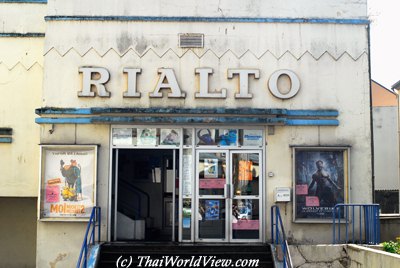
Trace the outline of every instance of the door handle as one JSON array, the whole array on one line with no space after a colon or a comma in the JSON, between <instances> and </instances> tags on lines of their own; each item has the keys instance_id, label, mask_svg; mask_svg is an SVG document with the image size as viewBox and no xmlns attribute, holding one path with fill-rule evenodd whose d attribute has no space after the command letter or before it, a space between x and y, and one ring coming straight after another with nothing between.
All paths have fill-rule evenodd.
<instances>
[{"instance_id":1,"label":"door handle","mask_svg":"<svg viewBox=\"0 0 400 268\"><path fill-rule=\"evenodd\" d=\"M231 188L230 186L232 185L228 184L225 184L224 187L224 193L225 191L224 196L224 198L231 198Z\"/></svg>"}]
</instances>

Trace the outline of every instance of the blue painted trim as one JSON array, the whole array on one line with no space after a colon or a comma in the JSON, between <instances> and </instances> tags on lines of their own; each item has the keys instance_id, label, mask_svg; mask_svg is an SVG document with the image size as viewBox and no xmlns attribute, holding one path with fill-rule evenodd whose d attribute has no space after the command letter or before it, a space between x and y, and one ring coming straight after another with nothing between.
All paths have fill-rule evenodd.
<instances>
[{"instance_id":1,"label":"blue painted trim","mask_svg":"<svg viewBox=\"0 0 400 268\"><path fill-rule=\"evenodd\" d=\"M94 108L40 108L35 110L35 113L39 115L84 115L88 115L93 114L92 109Z\"/></svg>"},{"instance_id":2,"label":"blue painted trim","mask_svg":"<svg viewBox=\"0 0 400 268\"><path fill-rule=\"evenodd\" d=\"M286 125L291 126L339 126L339 120L333 119L287 119L286 121Z\"/></svg>"},{"instance_id":3,"label":"blue painted trim","mask_svg":"<svg viewBox=\"0 0 400 268\"><path fill-rule=\"evenodd\" d=\"M297 119L275 118L244 117L187 117L183 116L179 117L139 117L125 116L127 117L119 116L100 116L98 117L72 118L36 118L35 122L39 124L97 124L140 123L154 123L177 124L198 124L202 123L213 124L271 124L276 125L299 126L339 126L339 121L335 119Z\"/></svg>"},{"instance_id":4,"label":"blue painted trim","mask_svg":"<svg viewBox=\"0 0 400 268\"><path fill-rule=\"evenodd\" d=\"M13 129L11 128L3 127L5 128L0 127L0 135L12 135L13 131Z\"/></svg>"},{"instance_id":5,"label":"blue painted trim","mask_svg":"<svg viewBox=\"0 0 400 268\"><path fill-rule=\"evenodd\" d=\"M153 107L151 108L92 108L93 114L108 113L119 113L156 114L221 114L250 115L280 115L285 114L285 109L267 109L245 108L163 108Z\"/></svg>"},{"instance_id":6,"label":"blue painted trim","mask_svg":"<svg viewBox=\"0 0 400 268\"><path fill-rule=\"evenodd\" d=\"M323 18L260 18L238 17L171 17L149 16L46 16L45 21L143 21L166 22L224 22L247 23L305 23L328 24L344 24L367 25L371 22L367 19L345 19Z\"/></svg>"},{"instance_id":7,"label":"blue painted trim","mask_svg":"<svg viewBox=\"0 0 400 268\"><path fill-rule=\"evenodd\" d=\"M87 108L58 108L46 107L37 109L35 114L42 115L54 115L58 117L42 117L35 120L37 124L107 124L130 123L154 123L177 124L205 123L210 124L266 124L296 126L339 126L339 121L335 119L321 119L336 117L340 114L337 110L298 110L276 109L230 108L129 108L103 108L99 107ZM61 117L64 115L87 116L89 117Z\"/></svg>"},{"instance_id":8,"label":"blue painted trim","mask_svg":"<svg viewBox=\"0 0 400 268\"><path fill-rule=\"evenodd\" d=\"M238 109L232 108L162 108L95 108L57 108L48 107L44 108L40 108L35 110L36 114L41 115L83 115L106 114L119 114L123 113L136 114L223 114L246 115L284 115L287 113L286 109L265 109L243 108Z\"/></svg>"},{"instance_id":9,"label":"blue painted trim","mask_svg":"<svg viewBox=\"0 0 400 268\"><path fill-rule=\"evenodd\" d=\"M120 117L106 116L101 116L97 117L73 118L70 117L66 118L36 118L35 122L39 124L105 124L128 123L156 123L181 124L206 123L211 124L215 123L244 124L279 124L284 125L286 120L285 118L268 118L246 117L184 117L186 116L178 117L135 117L129 116L125 117L119 116Z\"/></svg>"},{"instance_id":10,"label":"blue painted trim","mask_svg":"<svg viewBox=\"0 0 400 268\"><path fill-rule=\"evenodd\" d=\"M10 137L0 137L0 143L12 143L12 138Z\"/></svg>"},{"instance_id":11,"label":"blue painted trim","mask_svg":"<svg viewBox=\"0 0 400 268\"><path fill-rule=\"evenodd\" d=\"M36 118L35 121L36 123L41 124L91 124L91 118Z\"/></svg>"},{"instance_id":12,"label":"blue painted trim","mask_svg":"<svg viewBox=\"0 0 400 268\"><path fill-rule=\"evenodd\" d=\"M287 110L287 115L290 116L316 116L331 117L335 117L339 115L339 112L336 110Z\"/></svg>"},{"instance_id":13,"label":"blue painted trim","mask_svg":"<svg viewBox=\"0 0 400 268\"><path fill-rule=\"evenodd\" d=\"M0 37L45 37L45 34L43 33L0 33Z\"/></svg>"},{"instance_id":14,"label":"blue painted trim","mask_svg":"<svg viewBox=\"0 0 400 268\"><path fill-rule=\"evenodd\" d=\"M35 109L36 114L41 115L83 115L106 114L119 114L123 113L136 114L220 114L243 115L277 115L298 116L317 117L315 116L330 117L335 117L339 115L338 110L298 110L276 109L267 109L245 108L168 108L159 108L155 107L151 108L102 108L98 107L90 108L58 108L47 107L43 108Z\"/></svg>"},{"instance_id":15,"label":"blue painted trim","mask_svg":"<svg viewBox=\"0 0 400 268\"><path fill-rule=\"evenodd\" d=\"M0 3L32 3L43 4L47 4L47 0L0 0Z\"/></svg>"},{"instance_id":16,"label":"blue painted trim","mask_svg":"<svg viewBox=\"0 0 400 268\"><path fill-rule=\"evenodd\" d=\"M180 124L188 124L205 123L212 124L216 123L237 124L284 124L285 120L284 118L268 118L246 117L97 117L92 120L93 123L107 123L111 124L116 123L157 123Z\"/></svg>"}]
</instances>

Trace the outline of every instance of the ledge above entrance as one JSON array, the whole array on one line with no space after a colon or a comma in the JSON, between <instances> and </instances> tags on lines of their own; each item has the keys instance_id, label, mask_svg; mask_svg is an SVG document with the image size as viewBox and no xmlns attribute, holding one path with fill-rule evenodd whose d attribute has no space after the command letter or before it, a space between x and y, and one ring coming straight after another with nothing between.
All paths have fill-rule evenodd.
<instances>
[{"instance_id":1,"label":"ledge above entrance","mask_svg":"<svg viewBox=\"0 0 400 268\"><path fill-rule=\"evenodd\" d=\"M205 123L259 124L278 125L301 126L338 126L340 121L336 119L340 113L336 110L300 110L278 109L229 108L130 108L101 108L97 107L89 108L64 108L45 107L36 109L35 113L42 117L34 119L37 124L107 124L130 123L172 123L176 124L199 123Z\"/></svg>"}]
</instances>

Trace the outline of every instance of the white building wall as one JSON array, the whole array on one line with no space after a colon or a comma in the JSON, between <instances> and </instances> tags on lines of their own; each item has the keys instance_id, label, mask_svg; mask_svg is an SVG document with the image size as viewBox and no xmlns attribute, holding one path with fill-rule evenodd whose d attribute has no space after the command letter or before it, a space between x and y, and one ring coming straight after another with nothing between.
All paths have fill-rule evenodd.
<instances>
[{"instance_id":1,"label":"white building wall","mask_svg":"<svg viewBox=\"0 0 400 268\"><path fill-rule=\"evenodd\" d=\"M350 178L350 201L358 203L372 203L371 144L369 102L369 63L367 29L365 25L319 23L189 22L172 22L109 21L105 18L89 21L70 20L61 16L95 15L100 16L153 16L254 17L366 19L366 1L290 1L253 1L251 7L242 1L221 1L219 7L215 1L142 1L133 7L127 0L101 4L97 1L72 1L49 1L49 15L58 16L47 21L42 107L75 108L102 107L159 107L190 108L214 107L237 108L337 109L339 113L339 126L304 126L298 127L276 126L274 135L267 136L266 159L266 172L273 171L276 176L266 179L266 214L273 203L273 189L278 186L293 186L291 145L351 145ZM99 144L97 199L104 212L108 209L109 173L109 125L56 125L53 133L49 134L50 125L43 124L41 143ZM50 262L58 261L57 267L72 267L78 255L78 248L84 232L85 223L63 223L39 222L38 229L37 267L45 267ZM331 225L325 224L298 224L292 222L292 206L290 202L284 208L285 227L290 238L299 243L329 243L331 239ZM111 94L111 98L79 98L77 94L82 85L82 76L77 69L83 66L103 67L110 71L111 79L105 86ZM272 96L267 87L269 76L278 69L291 69L297 74L301 82L300 92L293 99L281 100ZM149 95L153 90L158 78L157 68L173 68L182 91L186 92L185 99L150 99ZM260 70L260 80L250 79L249 85L253 98L249 100L240 100L233 97L237 87L237 77L231 80L226 79L227 68L252 68ZM212 67L215 73L210 79L210 90L227 88L227 98L211 100L197 99L193 97L199 84L193 70L199 67ZM121 97L127 86L127 78L122 71L125 66L143 68L137 84L142 97L138 99L129 99ZM179 33L194 33L204 33L205 43L204 49L181 49L177 47ZM107 213L103 213L103 238L107 225ZM68 238L69 246L59 242Z\"/></svg>"},{"instance_id":2,"label":"white building wall","mask_svg":"<svg viewBox=\"0 0 400 268\"><path fill-rule=\"evenodd\" d=\"M46 14L47 10L47 5L39 3L23 3L23 1L20 3L17 2L13 3L11 1L8 3L1 3L0 14L0 32L5 33L44 33L46 27L44 18Z\"/></svg>"},{"instance_id":3,"label":"white building wall","mask_svg":"<svg viewBox=\"0 0 400 268\"><path fill-rule=\"evenodd\" d=\"M63 1L53 1L48 1L49 10L47 14L56 16L63 15L78 16L76 15L105 16L113 15L120 16L187 16L210 17L270 17L293 18L351 18L367 18L367 0L331 0L323 1L301 0L294 1L286 0L277 1L269 0L254 0L250 1L230 0L223 0L219 1L207 0L203 1L189 0L183 2L179 0L159 0L137 1L133 4L128 0L116 0L110 1L102 0L98 1L94 0L89 0L82 2L77 0Z\"/></svg>"},{"instance_id":4,"label":"white building wall","mask_svg":"<svg viewBox=\"0 0 400 268\"><path fill-rule=\"evenodd\" d=\"M38 186L39 152L38 146L40 133L40 127L35 122L35 110L41 103L43 72L43 54L45 23L44 18L47 9L45 4L7 3L3 1L0 5L0 118L0 128L12 128L12 143L0 143L0 210L2 214L0 225L0 267L35 267L36 251L36 225Z\"/></svg>"}]
</instances>

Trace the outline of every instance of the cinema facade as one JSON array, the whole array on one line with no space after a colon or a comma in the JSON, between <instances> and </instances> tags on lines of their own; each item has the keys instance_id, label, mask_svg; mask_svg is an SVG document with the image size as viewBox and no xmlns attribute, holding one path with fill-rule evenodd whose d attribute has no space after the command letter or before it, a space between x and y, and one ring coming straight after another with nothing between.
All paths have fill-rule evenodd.
<instances>
[{"instance_id":1,"label":"cinema facade","mask_svg":"<svg viewBox=\"0 0 400 268\"><path fill-rule=\"evenodd\" d=\"M241 1L226 1L219 7L211 1L187 4L176 1L142 1L139 9L122 0L115 6L88 1L82 2L74 1L49 1L45 31L42 105L36 109L36 123L40 125L40 175L38 204L37 267L43 267L63 253L65 265L73 265L80 249L87 220L93 206L102 207L102 241L119 241L202 243L265 243L269 241L270 207L276 204L280 207L289 240L295 243L330 243L332 206L337 203L372 203L372 189L369 48L366 1L337 1L333 4L322 3L315 7L300 1L291 10L274 1L259 1L250 7Z\"/></svg>"}]
</instances>

